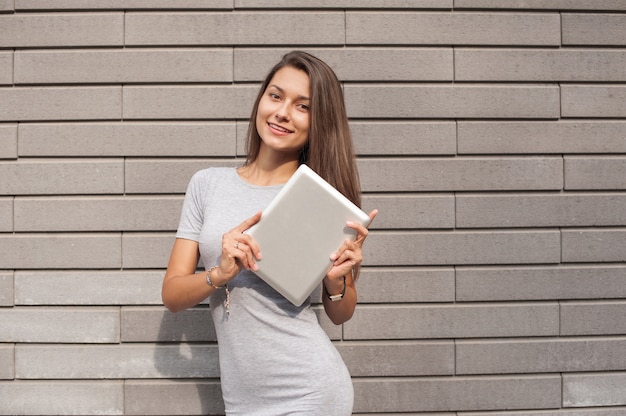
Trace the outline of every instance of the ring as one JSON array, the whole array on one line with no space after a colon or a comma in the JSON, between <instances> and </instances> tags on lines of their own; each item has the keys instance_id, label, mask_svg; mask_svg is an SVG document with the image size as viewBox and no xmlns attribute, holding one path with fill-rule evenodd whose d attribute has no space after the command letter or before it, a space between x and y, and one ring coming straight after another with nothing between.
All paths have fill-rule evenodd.
<instances>
[{"instance_id":1,"label":"ring","mask_svg":"<svg viewBox=\"0 0 626 416\"><path fill-rule=\"evenodd\" d=\"M234 246L235 249L238 249L239 242L237 240Z\"/></svg>"}]
</instances>

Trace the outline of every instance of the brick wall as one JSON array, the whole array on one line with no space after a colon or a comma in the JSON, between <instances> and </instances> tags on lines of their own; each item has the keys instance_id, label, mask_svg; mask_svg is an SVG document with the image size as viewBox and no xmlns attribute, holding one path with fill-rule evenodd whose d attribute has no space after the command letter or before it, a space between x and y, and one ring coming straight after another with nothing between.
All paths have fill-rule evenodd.
<instances>
[{"instance_id":1,"label":"brick wall","mask_svg":"<svg viewBox=\"0 0 626 416\"><path fill-rule=\"evenodd\" d=\"M240 164L247 118L257 88L266 71L286 50L309 49L332 65L343 82L361 169L365 208L381 209L366 247L366 264L359 285L360 302L353 320L337 328L322 316L320 320L346 360L355 381L355 414L454 416L616 416L626 414L626 5L623 0L176 0L0 0L0 415L184 415L221 414L216 344L206 305L173 315L160 304L160 287L187 182L194 172L208 166Z\"/></svg>"}]
</instances>

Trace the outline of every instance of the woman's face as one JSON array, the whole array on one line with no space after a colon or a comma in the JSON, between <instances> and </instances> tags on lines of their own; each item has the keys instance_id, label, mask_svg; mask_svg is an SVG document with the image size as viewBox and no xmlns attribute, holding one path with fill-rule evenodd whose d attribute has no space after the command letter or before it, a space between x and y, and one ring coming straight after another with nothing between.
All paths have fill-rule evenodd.
<instances>
[{"instance_id":1,"label":"woman's face","mask_svg":"<svg viewBox=\"0 0 626 416\"><path fill-rule=\"evenodd\" d=\"M256 128L262 140L261 147L266 146L275 151L291 153L297 158L301 149L307 143L310 120L310 81L308 75L304 72L295 68L287 66L277 71L269 83L259 103L256 119Z\"/></svg>"}]
</instances>

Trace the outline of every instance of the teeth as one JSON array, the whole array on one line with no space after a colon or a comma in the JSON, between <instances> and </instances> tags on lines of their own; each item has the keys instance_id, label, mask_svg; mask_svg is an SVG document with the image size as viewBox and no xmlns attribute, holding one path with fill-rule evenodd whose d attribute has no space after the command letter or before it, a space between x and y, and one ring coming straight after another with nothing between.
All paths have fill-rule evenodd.
<instances>
[{"instance_id":1,"label":"teeth","mask_svg":"<svg viewBox=\"0 0 626 416\"><path fill-rule=\"evenodd\" d=\"M278 130L288 133L292 132L291 131L280 126L270 123L270 126Z\"/></svg>"}]
</instances>

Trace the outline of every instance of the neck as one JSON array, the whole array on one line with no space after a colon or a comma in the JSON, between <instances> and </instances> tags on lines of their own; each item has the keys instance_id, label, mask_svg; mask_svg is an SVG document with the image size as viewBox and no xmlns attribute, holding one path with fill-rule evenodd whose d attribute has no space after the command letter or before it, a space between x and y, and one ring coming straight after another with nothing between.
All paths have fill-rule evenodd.
<instances>
[{"instance_id":1,"label":"neck","mask_svg":"<svg viewBox=\"0 0 626 416\"><path fill-rule=\"evenodd\" d=\"M293 160L281 163L260 162L257 158L257 160L246 166L239 168L238 172L241 177L249 183L261 186L268 186L282 184L288 181L298 167L298 160Z\"/></svg>"}]
</instances>

